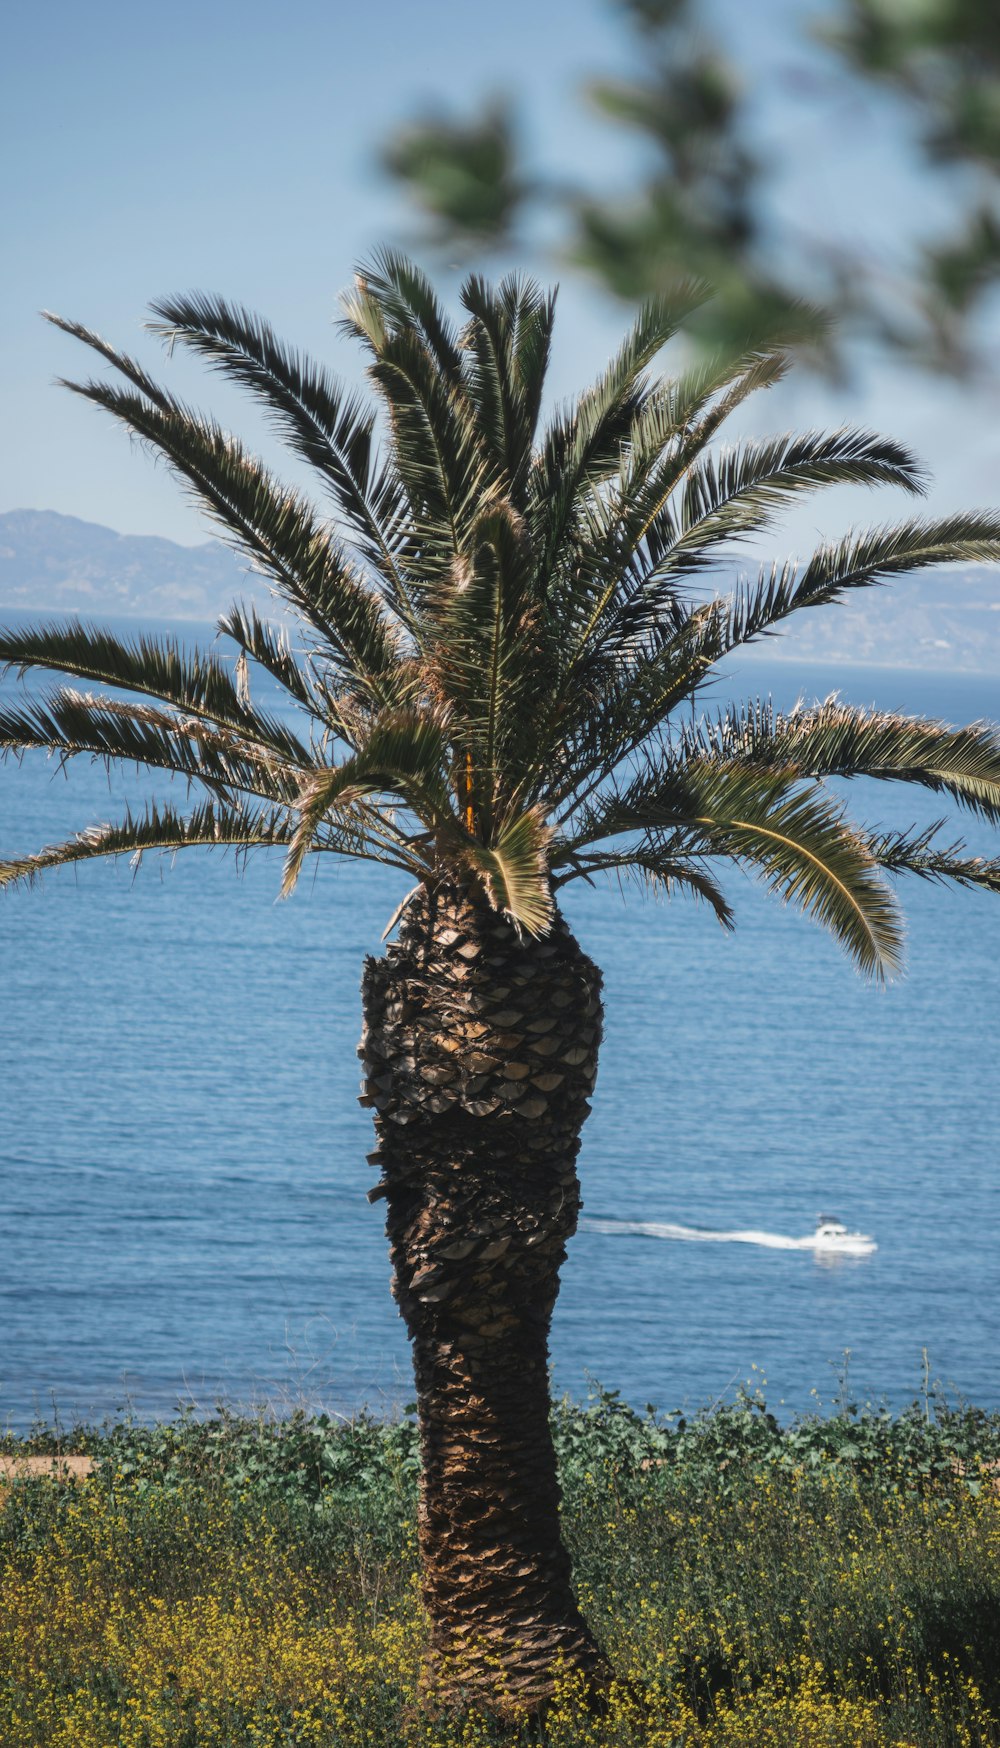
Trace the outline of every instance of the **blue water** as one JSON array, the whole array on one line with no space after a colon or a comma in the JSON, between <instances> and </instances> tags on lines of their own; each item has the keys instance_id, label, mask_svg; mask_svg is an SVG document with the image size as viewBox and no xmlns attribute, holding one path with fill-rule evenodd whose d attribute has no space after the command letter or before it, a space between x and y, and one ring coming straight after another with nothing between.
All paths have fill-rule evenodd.
<instances>
[{"instance_id":1,"label":"blue water","mask_svg":"<svg viewBox=\"0 0 1000 1748\"><path fill-rule=\"evenodd\" d=\"M233 857L190 851L180 857L62 871L0 903L0 986L3 1008L0 1126L0 1423L133 1409L166 1415L180 1402L392 1408L410 1397L408 1349L391 1299L381 1209L368 1206L370 1119L356 1104L360 967L406 888L396 875L325 859L288 904L275 903L279 866L262 854L240 875ZM955 1395L1000 1408L1000 1140L997 1026L1000 1015L1000 901L906 882L910 972L884 992L862 983L826 935L731 875L740 924L733 938L690 901L654 904L576 883L565 898L572 926L606 975L606 1043L582 1160L587 1223L572 1244L551 1343L556 1388L583 1395L591 1378L664 1409L713 1402L749 1378L783 1414L832 1398L847 1349L852 1393L905 1404L929 1372ZM832 672L747 661L733 688L791 702L800 689L964 720L1000 713L1000 684L986 679L866 670ZM0 855L32 849L114 812L133 783L81 764L66 777L35 757L0 771ZM635 1221L803 1237L823 1209L877 1239L873 1256L832 1259L767 1245L682 1242L627 1231ZM858 811L892 824L939 816L938 799L900 788L856 788Z\"/></svg>"}]
</instances>

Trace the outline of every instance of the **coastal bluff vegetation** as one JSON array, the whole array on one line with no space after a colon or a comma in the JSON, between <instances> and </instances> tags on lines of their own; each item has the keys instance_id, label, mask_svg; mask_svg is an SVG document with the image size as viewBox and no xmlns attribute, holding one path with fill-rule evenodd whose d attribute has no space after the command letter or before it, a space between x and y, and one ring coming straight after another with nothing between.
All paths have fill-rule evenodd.
<instances>
[{"instance_id":1,"label":"coastal bluff vegetation","mask_svg":"<svg viewBox=\"0 0 1000 1748\"><path fill-rule=\"evenodd\" d=\"M543 1723L506 1729L468 1708L435 1713L420 1689L423 1637L416 1536L418 1441L414 1421L217 1413L147 1426L124 1422L4 1438L0 1518L0 1581L5 1601L0 1637L0 1740L31 1748L469 1748L525 1740L569 1748L985 1748L1000 1740L1000 1417L924 1397L899 1416L843 1400L834 1411L781 1426L757 1394L691 1418L636 1413L612 1393L596 1392L587 1404L558 1403L552 1419L576 1587L615 1671L604 1715L589 1714L572 1678L562 1683Z\"/></svg>"}]
</instances>

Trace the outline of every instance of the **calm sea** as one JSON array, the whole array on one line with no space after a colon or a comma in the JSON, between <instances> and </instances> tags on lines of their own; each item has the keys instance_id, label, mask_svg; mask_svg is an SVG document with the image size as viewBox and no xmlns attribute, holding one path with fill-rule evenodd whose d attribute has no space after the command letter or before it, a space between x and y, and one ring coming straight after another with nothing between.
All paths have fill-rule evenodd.
<instances>
[{"instance_id":1,"label":"calm sea","mask_svg":"<svg viewBox=\"0 0 1000 1748\"><path fill-rule=\"evenodd\" d=\"M360 967L406 888L394 875L324 860L289 903L276 903L277 862L189 852L177 858L67 870L0 903L0 988L3 1016L0 1121L0 1424L119 1411L166 1416L182 1401L388 1409L411 1396L407 1345L390 1296L381 1209L367 1205L369 1116L356 1105ZM706 911L681 898L665 906L576 884L565 900L571 923L606 977L606 1042L582 1160L586 1217L567 1264L551 1345L556 1387L582 1396L592 1380L662 1409L711 1403L749 1379L783 1415L834 1398L848 1349L850 1393L905 1405L930 1375L954 1395L1000 1409L1000 1070L1000 900L908 883L909 975L887 991L865 985L824 934L731 875L739 932L726 938ZM906 671L828 671L746 661L732 692L844 697L959 720L1000 715L1000 681ZM84 765L65 775L40 757L0 770L0 855L30 849L108 817L134 785ZM772 1242L809 1235L821 1210L874 1237L873 1255L830 1259ZM892 824L938 817L937 800L903 788L856 786L858 812ZM703 1241L636 1232L635 1223L761 1234L764 1242Z\"/></svg>"}]
</instances>

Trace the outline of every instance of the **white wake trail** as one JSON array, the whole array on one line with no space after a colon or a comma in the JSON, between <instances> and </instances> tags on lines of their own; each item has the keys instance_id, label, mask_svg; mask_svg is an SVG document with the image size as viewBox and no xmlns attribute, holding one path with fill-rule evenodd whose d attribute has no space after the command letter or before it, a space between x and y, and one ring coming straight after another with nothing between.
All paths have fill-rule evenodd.
<instances>
[{"instance_id":1,"label":"white wake trail","mask_svg":"<svg viewBox=\"0 0 1000 1748\"><path fill-rule=\"evenodd\" d=\"M695 1228L667 1222L619 1220L595 1217L581 1219L581 1229L613 1235L635 1235L675 1241L707 1243L739 1243L779 1250L809 1251L827 1254L868 1255L878 1248L874 1240L862 1233L846 1233L834 1239L824 1237L819 1231L811 1235L797 1238L751 1228L726 1230Z\"/></svg>"}]
</instances>

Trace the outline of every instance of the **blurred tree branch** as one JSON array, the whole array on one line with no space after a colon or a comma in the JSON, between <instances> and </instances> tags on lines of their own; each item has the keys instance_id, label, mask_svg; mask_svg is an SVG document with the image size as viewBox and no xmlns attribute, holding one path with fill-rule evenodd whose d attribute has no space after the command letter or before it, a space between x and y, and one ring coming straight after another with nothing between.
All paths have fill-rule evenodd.
<instances>
[{"instance_id":1,"label":"blurred tree branch","mask_svg":"<svg viewBox=\"0 0 1000 1748\"><path fill-rule=\"evenodd\" d=\"M533 211L559 216L565 257L625 300L672 290L695 274L714 285L717 295L702 319L702 339L712 346L740 346L792 328L817 343L828 366L837 362L830 325L835 319L843 342L864 334L933 370L968 378L978 356L977 327L1000 285L1000 5L988 0L834 0L818 25L809 4L802 4L799 44L781 41L775 100L822 55L832 77L881 109L895 108L914 141L915 170L949 214L940 228L902 236L904 264L889 264L859 240L826 234L815 217L807 228L773 209L773 170L760 151L742 78L709 25L705 0L614 0L636 54L634 76L594 81L584 93L609 125L632 132L640 149L631 190L616 199L527 170L515 109L497 100L476 119L459 121L440 114L411 123L384 148L383 164L417 202L433 243L451 257L520 248ZM831 170L835 171L839 139L830 137Z\"/></svg>"}]
</instances>

